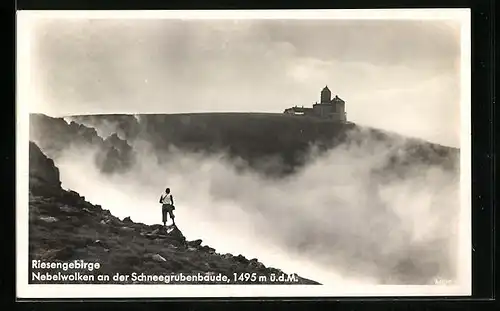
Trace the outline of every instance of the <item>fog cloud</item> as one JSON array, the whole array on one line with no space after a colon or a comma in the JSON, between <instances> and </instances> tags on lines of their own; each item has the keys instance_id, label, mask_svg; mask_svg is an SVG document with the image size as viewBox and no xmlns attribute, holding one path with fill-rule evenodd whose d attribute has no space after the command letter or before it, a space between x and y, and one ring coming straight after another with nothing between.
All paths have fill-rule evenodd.
<instances>
[{"instance_id":1,"label":"fog cloud","mask_svg":"<svg viewBox=\"0 0 500 311\"><path fill-rule=\"evenodd\" d=\"M455 275L457 237L458 193L459 186L457 173L430 166L419 166L398 177L380 172L389 151L399 149L404 141L387 144L370 142L363 139L364 132L353 132L362 144L346 144L323 154L311 153L309 163L297 173L282 180L270 179L252 170L237 170L235 164L223 154L215 155L188 153L173 149L165 155L169 161L161 163L145 141L137 141L132 144L139 153L137 165L125 174L104 176L94 167L90 150L68 149L64 155L55 161L60 170L63 186L78 191L93 203L101 205L119 217L131 216L132 220L151 224L160 222L161 216L158 198L166 186L171 187L176 203L176 222L188 239L202 238L204 242L222 253L228 252L257 258L266 264L328 284L338 281L373 284L387 283L428 284L438 277L454 279Z\"/></svg>"}]
</instances>

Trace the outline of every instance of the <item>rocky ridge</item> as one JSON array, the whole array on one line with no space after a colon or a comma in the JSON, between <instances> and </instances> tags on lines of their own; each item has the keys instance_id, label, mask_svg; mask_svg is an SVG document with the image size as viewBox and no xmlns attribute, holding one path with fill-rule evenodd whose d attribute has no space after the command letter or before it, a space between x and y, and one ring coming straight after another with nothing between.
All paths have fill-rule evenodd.
<instances>
[{"instance_id":1,"label":"rocky ridge","mask_svg":"<svg viewBox=\"0 0 500 311\"><path fill-rule=\"evenodd\" d=\"M136 155L133 149L126 140L122 139L115 133L106 138L99 136L95 128L90 127L71 121L67 122L61 118L53 118L40 114L30 114L30 140L37 144L49 157L55 160L64 152L69 150L73 147L80 149L95 150L94 162L101 172L109 174L124 172L133 164L136 159Z\"/></svg>"}]
</instances>

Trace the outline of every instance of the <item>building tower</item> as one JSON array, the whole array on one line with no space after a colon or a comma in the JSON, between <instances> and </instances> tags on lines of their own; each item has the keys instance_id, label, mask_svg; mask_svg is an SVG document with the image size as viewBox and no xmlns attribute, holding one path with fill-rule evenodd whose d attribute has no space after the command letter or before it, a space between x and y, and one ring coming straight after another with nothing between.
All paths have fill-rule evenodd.
<instances>
[{"instance_id":1,"label":"building tower","mask_svg":"<svg viewBox=\"0 0 500 311\"><path fill-rule=\"evenodd\" d=\"M336 95L332 100L332 105L336 106L335 107L334 109L335 111L338 115L340 121L346 121L345 102Z\"/></svg>"},{"instance_id":2,"label":"building tower","mask_svg":"<svg viewBox=\"0 0 500 311\"><path fill-rule=\"evenodd\" d=\"M328 87L329 86L325 86L321 92L321 98L320 103L330 103L331 101L331 92Z\"/></svg>"}]
</instances>

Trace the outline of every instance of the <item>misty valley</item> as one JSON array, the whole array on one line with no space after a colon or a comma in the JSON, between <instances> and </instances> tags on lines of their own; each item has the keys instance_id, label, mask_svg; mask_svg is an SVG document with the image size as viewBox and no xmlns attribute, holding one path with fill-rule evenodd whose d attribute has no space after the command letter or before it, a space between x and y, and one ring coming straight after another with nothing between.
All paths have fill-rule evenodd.
<instances>
[{"instance_id":1,"label":"misty valley","mask_svg":"<svg viewBox=\"0 0 500 311\"><path fill-rule=\"evenodd\" d=\"M295 284L402 284L419 285L434 284L436 279L456 280L457 266L459 195L459 149L444 146L350 123L338 123L312 118L294 118L281 114L221 113L201 114L83 115L55 118L40 114L30 114L30 260L68 261L97 259L108 273L195 273L207 272L255 276L255 283L270 282L264 275L283 275L283 283L292 278ZM162 225L161 206L157 199L167 187L171 188L175 203L175 227L169 232ZM248 278L242 277L242 282L253 282Z\"/></svg>"}]
</instances>

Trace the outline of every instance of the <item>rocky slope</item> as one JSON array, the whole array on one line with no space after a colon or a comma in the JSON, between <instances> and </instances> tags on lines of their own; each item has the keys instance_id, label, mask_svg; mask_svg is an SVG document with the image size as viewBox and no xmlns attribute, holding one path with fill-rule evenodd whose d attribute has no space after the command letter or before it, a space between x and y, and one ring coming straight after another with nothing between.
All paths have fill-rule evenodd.
<instances>
[{"instance_id":1,"label":"rocky slope","mask_svg":"<svg viewBox=\"0 0 500 311\"><path fill-rule=\"evenodd\" d=\"M178 275L169 279L170 283L194 283L187 276L204 277L199 283L213 284L217 283L230 284L240 283L251 284L267 283L274 284L320 284L314 281L300 277L295 274L285 274L278 269L267 267L256 259L249 260L242 255L220 254L210 247L202 244L202 240L188 241L178 227L167 229L160 225L148 225L133 222L130 218L119 219L100 206L89 203L78 193L61 188L58 169L52 160L47 157L34 142L30 142L29 153L29 229L30 283L118 283L123 284L144 283L167 284L165 276ZM68 263L74 261L100 264L99 268L81 270L72 269L65 271L60 267L47 269L42 263ZM112 277L118 274L128 279L117 280ZM110 280L100 279L98 275L108 275ZM60 278L48 282L48 278ZM228 280L221 279L224 274ZM149 279L145 276L156 277Z\"/></svg>"}]
</instances>

